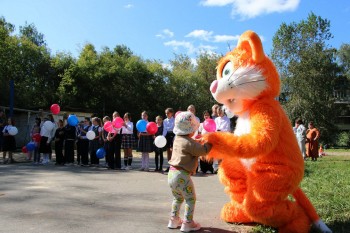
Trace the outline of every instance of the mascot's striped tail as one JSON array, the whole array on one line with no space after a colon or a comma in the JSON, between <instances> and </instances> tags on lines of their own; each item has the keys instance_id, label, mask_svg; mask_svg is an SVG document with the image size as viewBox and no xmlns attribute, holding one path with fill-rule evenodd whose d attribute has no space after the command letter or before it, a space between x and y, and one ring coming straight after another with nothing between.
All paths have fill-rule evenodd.
<instances>
[{"instance_id":1,"label":"mascot's striped tail","mask_svg":"<svg viewBox=\"0 0 350 233\"><path fill-rule=\"evenodd\" d=\"M332 233L332 232L327 226L320 218L317 213L316 210L308 198L305 194L301 189L302 188L298 188L293 194L293 196L297 202L304 210L306 214L311 220L313 224L313 226L320 230L320 232L325 233Z\"/></svg>"}]
</instances>

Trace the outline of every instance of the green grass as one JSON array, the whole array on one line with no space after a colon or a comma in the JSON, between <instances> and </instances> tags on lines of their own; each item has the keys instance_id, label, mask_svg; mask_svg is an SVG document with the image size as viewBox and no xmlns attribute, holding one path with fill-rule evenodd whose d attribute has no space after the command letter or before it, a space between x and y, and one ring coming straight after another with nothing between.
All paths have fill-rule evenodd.
<instances>
[{"instance_id":1,"label":"green grass","mask_svg":"<svg viewBox=\"0 0 350 233\"><path fill-rule=\"evenodd\" d=\"M320 159L316 162L308 161L305 162L305 174L301 186L315 207L322 220L331 228L334 233L350 233L350 155L339 156L335 155L331 156L326 156ZM253 228L253 232L260 233L275 233L278 231L269 227L259 225ZM331 152L350 152L350 150L336 149ZM312 233L316 233L318 231L311 230Z\"/></svg>"},{"instance_id":2,"label":"green grass","mask_svg":"<svg viewBox=\"0 0 350 233\"><path fill-rule=\"evenodd\" d=\"M349 152L349 156L350 154L350 149L346 148L340 148L334 149L336 148L332 148L324 150L327 152L325 153L330 152L334 153L339 152Z\"/></svg>"}]
</instances>

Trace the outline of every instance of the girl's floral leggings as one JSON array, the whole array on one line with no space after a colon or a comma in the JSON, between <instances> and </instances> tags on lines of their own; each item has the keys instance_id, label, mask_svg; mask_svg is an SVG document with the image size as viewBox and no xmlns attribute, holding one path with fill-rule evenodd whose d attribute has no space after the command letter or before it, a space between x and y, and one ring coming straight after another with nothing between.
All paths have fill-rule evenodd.
<instances>
[{"instance_id":1,"label":"girl's floral leggings","mask_svg":"<svg viewBox=\"0 0 350 233\"><path fill-rule=\"evenodd\" d=\"M185 210L184 215L185 221L189 222L193 220L193 213L195 208L196 196L194 186L191 178L190 173L185 170L178 170L171 167L168 174L168 183L172 191L173 199L171 212L171 216L176 216L178 218L181 205L185 199Z\"/></svg>"}]
</instances>

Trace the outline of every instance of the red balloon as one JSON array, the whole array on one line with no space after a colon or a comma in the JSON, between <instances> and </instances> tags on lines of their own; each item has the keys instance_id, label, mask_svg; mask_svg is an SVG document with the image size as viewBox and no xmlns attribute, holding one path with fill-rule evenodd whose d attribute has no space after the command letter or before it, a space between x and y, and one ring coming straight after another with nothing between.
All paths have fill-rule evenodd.
<instances>
[{"instance_id":1,"label":"red balloon","mask_svg":"<svg viewBox=\"0 0 350 233\"><path fill-rule=\"evenodd\" d=\"M216 130L216 124L214 120L212 119L206 119L203 123L203 125L204 129L208 132L215 132Z\"/></svg>"},{"instance_id":2,"label":"red balloon","mask_svg":"<svg viewBox=\"0 0 350 233\"><path fill-rule=\"evenodd\" d=\"M33 141L36 142L40 142L41 138L41 135L39 133L35 133L32 137Z\"/></svg>"},{"instance_id":3,"label":"red balloon","mask_svg":"<svg viewBox=\"0 0 350 233\"><path fill-rule=\"evenodd\" d=\"M104 127L103 127L105 131L110 132L114 131L113 130L113 126L111 121L108 121L104 123Z\"/></svg>"},{"instance_id":4,"label":"red balloon","mask_svg":"<svg viewBox=\"0 0 350 233\"><path fill-rule=\"evenodd\" d=\"M156 123L154 122L149 122L148 124L147 122L146 129L147 133L152 134L152 135L156 133L157 133L158 129L158 127Z\"/></svg>"},{"instance_id":5,"label":"red balloon","mask_svg":"<svg viewBox=\"0 0 350 233\"><path fill-rule=\"evenodd\" d=\"M27 146L23 146L22 148L22 152L25 153L29 152L28 151L26 147Z\"/></svg>"},{"instance_id":6,"label":"red balloon","mask_svg":"<svg viewBox=\"0 0 350 233\"><path fill-rule=\"evenodd\" d=\"M123 125L124 121L121 117L117 117L112 121L114 122L112 122L114 127L117 128L121 128Z\"/></svg>"},{"instance_id":7,"label":"red balloon","mask_svg":"<svg viewBox=\"0 0 350 233\"><path fill-rule=\"evenodd\" d=\"M59 114L60 110L60 106L57 104L52 104L50 108L51 112L56 115Z\"/></svg>"}]
</instances>

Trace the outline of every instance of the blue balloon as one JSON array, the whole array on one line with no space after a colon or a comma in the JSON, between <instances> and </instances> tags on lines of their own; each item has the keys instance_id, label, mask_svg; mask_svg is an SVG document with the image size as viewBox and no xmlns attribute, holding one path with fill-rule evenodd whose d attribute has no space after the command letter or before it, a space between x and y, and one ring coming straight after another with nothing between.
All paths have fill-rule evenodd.
<instances>
[{"instance_id":1,"label":"blue balloon","mask_svg":"<svg viewBox=\"0 0 350 233\"><path fill-rule=\"evenodd\" d=\"M35 148L36 147L34 143L32 142L30 142L26 145L27 151L33 151Z\"/></svg>"},{"instance_id":2,"label":"blue balloon","mask_svg":"<svg viewBox=\"0 0 350 233\"><path fill-rule=\"evenodd\" d=\"M146 131L147 121L146 121L142 119L140 120L136 123L136 127L139 132L144 132Z\"/></svg>"},{"instance_id":3,"label":"blue balloon","mask_svg":"<svg viewBox=\"0 0 350 233\"><path fill-rule=\"evenodd\" d=\"M67 120L69 125L74 126L76 126L79 122L78 118L74 115L69 115L68 119Z\"/></svg>"},{"instance_id":4,"label":"blue balloon","mask_svg":"<svg viewBox=\"0 0 350 233\"><path fill-rule=\"evenodd\" d=\"M96 157L100 159L104 158L106 154L106 152L104 148L99 148L96 152Z\"/></svg>"}]
</instances>

